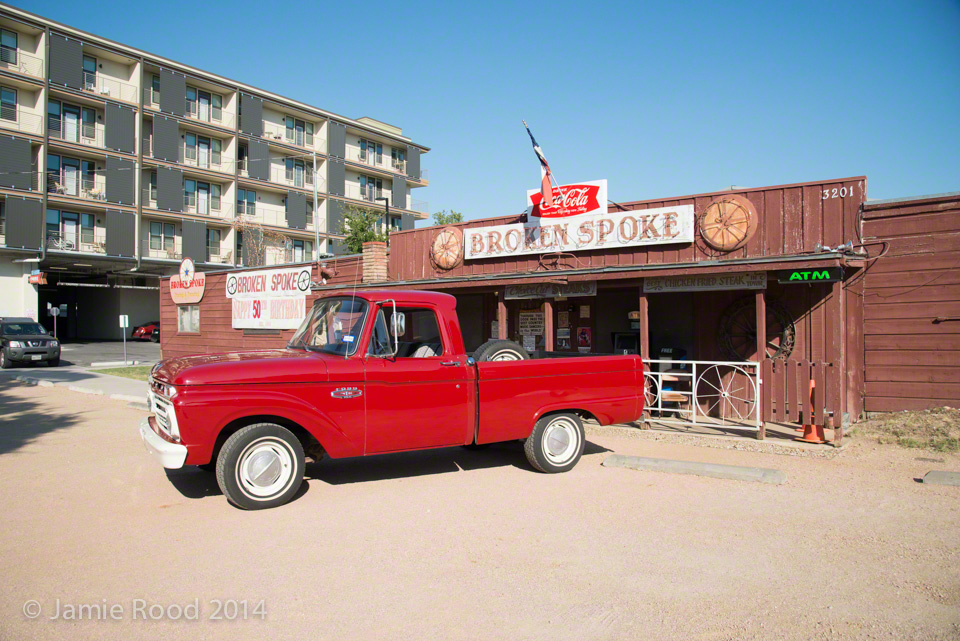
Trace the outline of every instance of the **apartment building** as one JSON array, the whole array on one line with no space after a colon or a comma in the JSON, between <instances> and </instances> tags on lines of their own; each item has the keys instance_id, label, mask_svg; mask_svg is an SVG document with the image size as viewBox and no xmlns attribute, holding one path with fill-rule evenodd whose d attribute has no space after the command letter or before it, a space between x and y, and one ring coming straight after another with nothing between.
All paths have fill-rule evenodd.
<instances>
[{"instance_id":1,"label":"apartment building","mask_svg":"<svg viewBox=\"0 0 960 641\"><path fill-rule=\"evenodd\" d=\"M0 315L46 316L47 305L67 305L68 329L77 336L97 337L82 318L91 314L69 313L79 300L98 299L97 309L118 309L139 298L147 321L156 316L156 276L174 273L182 257L190 257L202 269L299 262L343 253L343 219L348 207L357 205L384 211L384 225L396 230L412 228L415 220L427 218L427 204L413 195L429 183L420 156L430 150L404 136L400 128L367 117L351 119L103 38L0 3Z\"/></svg>"}]
</instances>

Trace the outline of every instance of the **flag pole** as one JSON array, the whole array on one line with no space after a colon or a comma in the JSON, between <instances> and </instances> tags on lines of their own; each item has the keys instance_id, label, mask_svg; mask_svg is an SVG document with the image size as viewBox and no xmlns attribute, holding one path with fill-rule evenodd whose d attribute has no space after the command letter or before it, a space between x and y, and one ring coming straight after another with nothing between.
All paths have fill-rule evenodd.
<instances>
[{"instance_id":1,"label":"flag pole","mask_svg":"<svg viewBox=\"0 0 960 641\"><path fill-rule=\"evenodd\" d=\"M563 189L555 175L551 169L551 176L553 181L565 202L566 197L565 193ZM521 120L526 130L530 133L529 127L524 119Z\"/></svg>"}]
</instances>

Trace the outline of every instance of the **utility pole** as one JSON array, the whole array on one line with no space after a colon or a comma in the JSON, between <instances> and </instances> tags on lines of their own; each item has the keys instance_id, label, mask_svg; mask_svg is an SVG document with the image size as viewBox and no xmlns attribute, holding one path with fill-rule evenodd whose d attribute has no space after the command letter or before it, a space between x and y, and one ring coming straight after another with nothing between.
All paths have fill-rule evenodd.
<instances>
[{"instance_id":1,"label":"utility pole","mask_svg":"<svg viewBox=\"0 0 960 641\"><path fill-rule=\"evenodd\" d=\"M320 245L319 224L318 195L317 155L316 157L316 151L313 151L313 223L315 231L314 256L314 260L319 260L319 243Z\"/></svg>"},{"instance_id":2,"label":"utility pole","mask_svg":"<svg viewBox=\"0 0 960 641\"><path fill-rule=\"evenodd\" d=\"M387 233L389 228L389 216L390 208L389 199L385 197L376 197L375 200L378 201L384 201L385 205L385 220L384 233Z\"/></svg>"}]
</instances>

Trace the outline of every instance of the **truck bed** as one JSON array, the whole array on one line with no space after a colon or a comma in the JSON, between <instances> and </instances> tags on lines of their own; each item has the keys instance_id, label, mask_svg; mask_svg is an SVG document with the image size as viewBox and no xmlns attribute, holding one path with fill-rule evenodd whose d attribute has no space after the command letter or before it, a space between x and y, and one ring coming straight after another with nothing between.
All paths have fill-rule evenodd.
<instances>
[{"instance_id":1,"label":"truck bed","mask_svg":"<svg viewBox=\"0 0 960 641\"><path fill-rule=\"evenodd\" d=\"M605 425L633 421L641 416L643 409L643 366L638 355L556 358L537 360L477 362L479 411L478 444L527 438L535 422L544 414L558 410L578 410Z\"/></svg>"}]
</instances>

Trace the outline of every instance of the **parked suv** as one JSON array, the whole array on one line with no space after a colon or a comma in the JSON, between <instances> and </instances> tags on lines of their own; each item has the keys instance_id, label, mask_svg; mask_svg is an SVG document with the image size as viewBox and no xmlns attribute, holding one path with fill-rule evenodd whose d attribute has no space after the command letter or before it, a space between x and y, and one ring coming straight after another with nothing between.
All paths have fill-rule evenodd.
<instances>
[{"instance_id":1,"label":"parked suv","mask_svg":"<svg viewBox=\"0 0 960 641\"><path fill-rule=\"evenodd\" d=\"M50 336L42 325L29 318L5 317L0 319L0 368L8 369L18 363L42 362L52 367L58 366L60 359L60 342L54 337Z\"/></svg>"}]
</instances>

